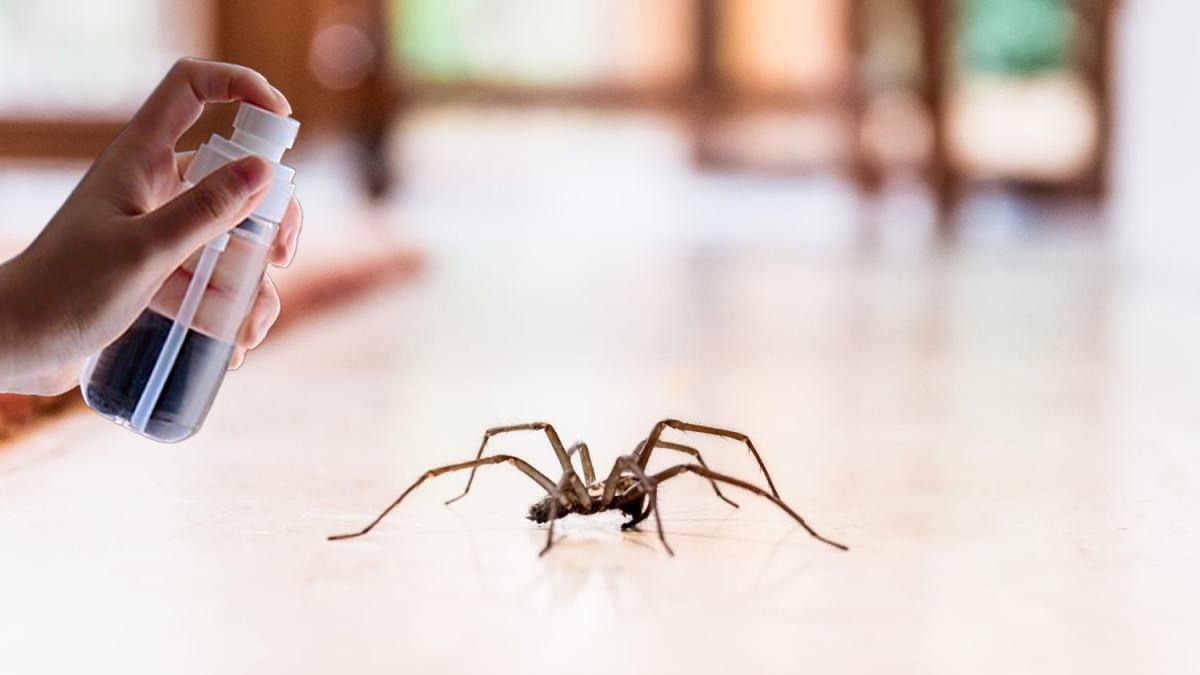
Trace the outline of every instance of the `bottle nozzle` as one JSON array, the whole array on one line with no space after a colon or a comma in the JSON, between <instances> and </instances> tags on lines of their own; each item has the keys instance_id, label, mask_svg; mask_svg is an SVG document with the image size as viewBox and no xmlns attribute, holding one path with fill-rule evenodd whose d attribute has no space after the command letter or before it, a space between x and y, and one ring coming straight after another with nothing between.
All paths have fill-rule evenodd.
<instances>
[{"instance_id":1,"label":"bottle nozzle","mask_svg":"<svg viewBox=\"0 0 1200 675\"><path fill-rule=\"evenodd\" d=\"M251 154L259 155L273 164L273 180L267 194L252 214L274 223L279 223L285 213L293 191L294 170L279 163L285 151L293 145L301 123L291 117L275 114L256 106L242 102L234 122L235 130L228 140L215 134L199 148L185 176L187 182L195 184L211 172L229 162Z\"/></svg>"},{"instance_id":2,"label":"bottle nozzle","mask_svg":"<svg viewBox=\"0 0 1200 675\"><path fill-rule=\"evenodd\" d=\"M273 162L278 162L286 150L292 147L298 133L300 122L290 117L276 114L254 105L242 102L233 121L234 131L231 137L232 141L249 149Z\"/></svg>"}]
</instances>

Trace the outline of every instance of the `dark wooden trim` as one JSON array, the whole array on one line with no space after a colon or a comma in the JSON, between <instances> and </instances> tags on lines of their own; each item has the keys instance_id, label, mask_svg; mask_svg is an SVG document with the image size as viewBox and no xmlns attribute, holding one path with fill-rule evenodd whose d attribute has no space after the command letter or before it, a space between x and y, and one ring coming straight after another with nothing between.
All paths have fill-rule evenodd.
<instances>
[{"instance_id":1,"label":"dark wooden trim","mask_svg":"<svg viewBox=\"0 0 1200 675\"><path fill-rule=\"evenodd\" d=\"M951 234L953 226L952 216L958 192L958 175L953 169L949 155L947 120L949 59L953 26L956 19L953 0L917 0L918 18L921 28L921 61L924 66L920 88L920 96L929 112L931 124L931 147L925 176L936 201L939 232L944 236Z\"/></svg>"},{"instance_id":2,"label":"dark wooden trim","mask_svg":"<svg viewBox=\"0 0 1200 675\"><path fill-rule=\"evenodd\" d=\"M120 132L127 122L121 121L66 120L60 121L0 119L0 156L12 158L53 158L86 159L95 158Z\"/></svg>"},{"instance_id":3,"label":"dark wooden trim","mask_svg":"<svg viewBox=\"0 0 1200 675\"><path fill-rule=\"evenodd\" d=\"M605 108L669 108L684 105L694 96L685 88L659 90L597 87L577 88L553 87L532 87L470 83L437 83L406 80L401 85L409 104L424 104L460 103L507 106L548 105Z\"/></svg>"},{"instance_id":4,"label":"dark wooden trim","mask_svg":"<svg viewBox=\"0 0 1200 675\"><path fill-rule=\"evenodd\" d=\"M850 145L850 170L853 181L862 194L876 194L881 190L883 181L883 170L873 158L869 156L864 141L863 133L871 92L863 67L869 55L869 0L851 0L849 22L851 65L848 104L851 134Z\"/></svg>"},{"instance_id":5,"label":"dark wooden trim","mask_svg":"<svg viewBox=\"0 0 1200 675\"><path fill-rule=\"evenodd\" d=\"M697 0L694 17L694 68L690 83L694 98L689 110L689 119L692 147L692 161L698 168L717 168L723 159L713 147L712 139L720 117L724 93L719 63L720 37L719 0Z\"/></svg>"},{"instance_id":6,"label":"dark wooden trim","mask_svg":"<svg viewBox=\"0 0 1200 675\"><path fill-rule=\"evenodd\" d=\"M1115 34L1114 24L1118 0L1083 0L1079 8L1086 24L1093 29L1095 42L1092 46L1096 53L1083 55L1087 60L1083 65L1083 71L1090 88L1096 97L1097 127L1097 143L1093 165L1084 180L1085 186L1093 197L1102 197L1107 193L1114 131L1114 108L1113 93Z\"/></svg>"},{"instance_id":7,"label":"dark wooden trim","mask_svg":"<svg viewBox=\"0 0 1200 675\"><path fill-rule=\"evenodd\" d=\"M812 176L826 176L832 174L844 174L847 169L847 163L840 161L789 162L775 163L767 163L719 154L713 154L702 168L715 174L733 174L776 179L783 179ZM857 178L851 174L850 179Z\"/></svg>"},{"instance_id":8,"label":"dark wooden trim","mask_svg":"<svg viewBox=\"0 0 1200 675\"><path fill-rule=\"evenodd\" d=\"M684 86L647 88L635 87L532 87L470 83L438 83L407 80L400 85L409 104L440 104L444 103L519 106L539 105L601 108L687 109L708 98L709 92ZM767 110L803 110L839 104L849 99L848 92L840 90L825 92L794 92L734 91L726 90L723 99L726 105L739 111L758 109Z\"/></svg>"},{"instance_id":9,"label":"dark wooden trim","mask_svg":"<svg viewBox=\"0 0 1200 675\"><path fill-rule=\"evenodd\" d=\"M64 159L93 160L126 126L128 120L29 120L0 118L0 157L24 159ZM207 111L196 124L184 134L179 143L180 148L195 148L213 132L228 125L232 118L232 110Z\"/></svg>"}]
</instances>

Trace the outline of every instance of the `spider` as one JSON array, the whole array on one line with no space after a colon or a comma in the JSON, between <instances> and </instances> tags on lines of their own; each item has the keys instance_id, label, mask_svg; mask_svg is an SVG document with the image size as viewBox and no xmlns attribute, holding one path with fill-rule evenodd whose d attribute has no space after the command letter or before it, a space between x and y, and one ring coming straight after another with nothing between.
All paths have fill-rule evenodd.
<instances>
[{"instance_id":1,"label":"spider","mask_svg":"<svg viewBox=\"0 0 1200 675\"><path fill-rule=\"evenodd\" d=\"M669 554L675 555L665 538L657 506L657 486L666 480L685 473L692 473L708 479L717 497L737 508L738 504L726 498L717 483L732 485L769 500L789 515L814 538L843 551L848 550L846 546L825 538L812 529L799 514L782 501L762 460L749 437L739 432L668 419L657 422L647 438L639 443L632 454L618 457L606 480L597 481L587 444L579 441L566 450L552 424L540 422L497 427L486 430L475 460L430 469L422 475L361 531L327 537L330 541L355 538L367 534L425 480L445 474L470 469L470 474L463 493L444 503L448 505L466 496L470 489L477 469L481 466L504 463L511 464L541 486L548 494L531 506L527 518L538 523L548 523L547 540L538 557L545 555L554 544L554 521L571 513L589 515L612 510L620 511L630 519L621 526L623 530L634 529L653 512L660 542ZM744 443L756 461L766 481L769 491L742 480L712 471L695 448L662 440L661 435L667 428L684 432L692 432L727 438ZM544 432L562 468L562 476L556 484L521 458L509 455L483 456L490 439L498 435L520 431L539 431ZM691 456L696 463L680 464L654 474L648 474L644 471L655 448L677 451ZM574 454L579 454L584 478L580 478L571 462Z\"/></svg>"}]
</instances>

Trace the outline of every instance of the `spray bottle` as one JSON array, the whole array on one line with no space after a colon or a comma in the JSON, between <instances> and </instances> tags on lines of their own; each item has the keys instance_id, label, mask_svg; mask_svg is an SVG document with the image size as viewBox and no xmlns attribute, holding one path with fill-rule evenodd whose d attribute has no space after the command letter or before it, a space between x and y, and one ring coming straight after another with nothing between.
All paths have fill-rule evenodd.
<instances>
[{"instance_id":1,"label":"spray bottle","mask_svg":"<svg viewBox=\"0 0 1200 675\"><path fill-rule=\"evenodd\" d=\"M85 402L99 414L154 440L176 443L198 432L213 403L234 352L237 334L248 315L266 269L268 253L294 190L294 169L280 163L283 153L294 144L300 122L243 102L236 115L233 134L227 139L215 134L199 148L184 177L187 188L227 163L255 153L273 165L273 176L266 195L253 212L232 230L207 243L167 279L144 312L124 334L90 360L80 381Z\"/></svg>"}]
</instances>

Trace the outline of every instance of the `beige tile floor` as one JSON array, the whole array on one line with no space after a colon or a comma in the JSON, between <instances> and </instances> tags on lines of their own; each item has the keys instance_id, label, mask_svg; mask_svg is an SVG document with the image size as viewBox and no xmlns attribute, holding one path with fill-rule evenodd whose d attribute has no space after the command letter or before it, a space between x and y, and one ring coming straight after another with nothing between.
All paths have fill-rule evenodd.
<instances>
[{"instance_id":1,"label":"beige tile floor","mask_svg":"<svg viewBox=\"0 0 1200 675\"><path fill-rule=\"evenodd\" d=\"M1092 238L897 256L759 246L621 248L527 242L434 249L425 275L278 337L229 378L204 431L185 445L159 447L83 411L0 451L0 672L329 673L333 672L1058 673L1194 673L1199 648L1200 480L1193 389L1199 373L1200 320L1194 281L1122 264ZM567 441L586 438L604 466L667 415L744 429L756 439L783 495L821 531L852 546L843 554L811 540L779 512L747 495L735 511L690 477L663 487L662 510L675 557L666 556L650 533L620 533L615 517L569 518L551 555L536 558L545 532L521 517L538 488L504 466L482 473L470 497L446 509L465 476L445 477L422 488L369 538L332 544L324 536L361 526L425 468L469 457L488 425L535 419L552 420ZM692 438L719 469L753 478L753 464L734 444ZM543 440L527 435L497 443L550 472L554 465Z\"/></svg>"}]
</instances>

